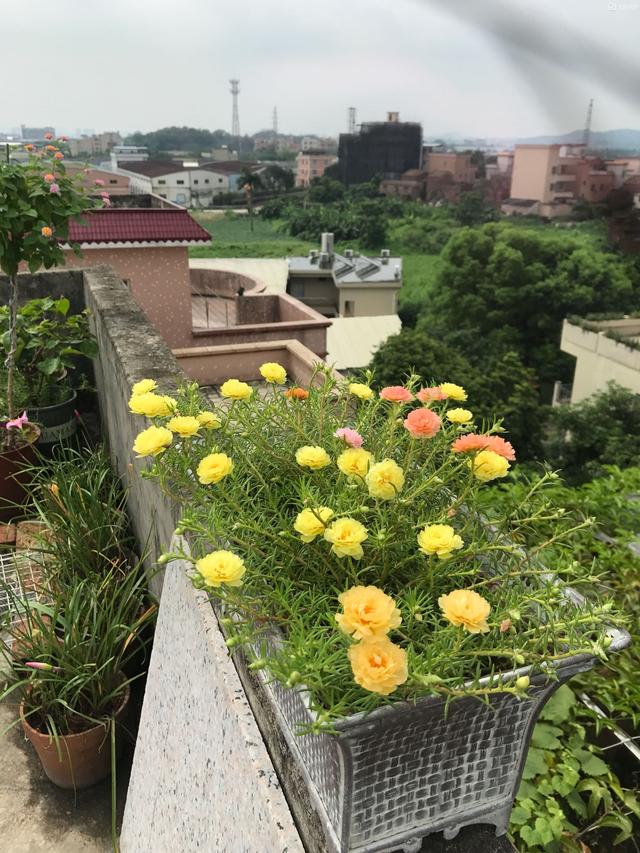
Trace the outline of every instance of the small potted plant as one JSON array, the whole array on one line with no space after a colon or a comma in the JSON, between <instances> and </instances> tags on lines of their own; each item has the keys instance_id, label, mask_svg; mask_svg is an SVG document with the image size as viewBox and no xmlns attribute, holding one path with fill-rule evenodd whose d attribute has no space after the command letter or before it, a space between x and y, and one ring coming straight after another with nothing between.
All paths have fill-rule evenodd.
<instances>
[{"instance_id":1,"label":"small potted plant","mask_svg":"<svg viewBox=\"0 0 640 853\"><path fill-rule=\"evenodd\" d=\"M215 410L191 384L170 400L147 381L134 386L129 409L153 422L136 437L134 454L152 462L147 472L184 507L177 533L187 535L189 547L177 547L160 562L176 559L198 587L208 589L245 677L258 679L256 689L282 727L282 735L309 788L330 851L343 853L398 849L417 852L425 835L442 830L448 839L466 824L488 822L505 833L535 719L558 685L630 641L610 603L585 602L567 583L584 581L585 570L556 550L585 522L573 523L551 500L541 508L526 494L517 515L493 510L483 495L509 473L517 452L503 436L500 422L478 427L463 388L453 383L421 386L419 377L375 393L368 382L349 382L319 364L308 388L288 388L285 367L271 362L261 366L264 394L235 378L223 383ZM549 473L538 488L554 479Z\"/></svg>"},{"instance_id":2,"label":"small potted plant","mask_svg":"<svg viewBox=\"0 0 640 853\"><path fill-rule=\"evenodd\" d=\"M60 148L60 139L55 145L51 134L47 134L42 146L26 145L30 157L26 163L10 162L0 164L0 270L8 276L8 311L4 339L6 380L4 419L12 422L19 414L16 399L18 380L16 368L18 348L19 272L24 268L35 274L39 269L65 265L62 244L68 242L70 221L96 203L109 204L108 196L94 203L82 187L83 175L67 176L64 164L64 155ZM15 456L15 452L33 442L33 434L14 430L3 432L0 454ZM11 482L0 479L0 500L4 497L7 489L12 489ZM80 254L77 243L72 249Z\"/></svg>"},{"instance_id":3,"label":"small potted plant","mask_svg":"<svg viewBox=\"0 0 640 853\"><path fill-rule=\"evenodd\" d=\"M15 370L19 381L21 404L26 407L29 418L41 427L40 442L45 445L69 438L76 430L77 421L75 416L76 394L73 378L80 358L94 358L97 352L97 344L89 329L88 312L69 314L70 301L63 297L56 299L48 297L26 301L17 311ZM0 343L9 341L9 307L0 306Z\"/></svg>"},{"instance_id":4,"label":"small potted plant","mask_svg":"<svg viewBox=\"0 0 640 853\"><path fill-rule=\"evenodd\" d=\"M48 778L62 788L84 788L96 783L109 774L115 755L112 751L116 723L123 719L129 700L131 679L125 675L129 660L139 652L141 630L146 623L149 611L141 610L147 578L140 564L133 570L123 571L121 566L112 568L101 577L87 577L71 583L43 586L36 601L21 597L7 587L13 611L21 617L17 624L3 626L9 640L3 643L2 652L9 666L9 682L0 695L0 701L11 696L20 698L19 722L38 755Z\"/></svg>"}]
</instances>

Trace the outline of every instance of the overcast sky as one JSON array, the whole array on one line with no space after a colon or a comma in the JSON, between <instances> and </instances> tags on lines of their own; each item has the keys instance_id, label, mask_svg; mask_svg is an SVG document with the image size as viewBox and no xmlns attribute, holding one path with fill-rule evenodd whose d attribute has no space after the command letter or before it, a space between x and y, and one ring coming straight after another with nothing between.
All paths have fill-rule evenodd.
<instances>
[{"instance_id":1,"label":"overcast sky","mask_svg":"<svg viewBox=\"0 0 640 853\"><path fill-rule=\"evenodd\" d=\"M399 110L402 119L422 121L425 137L447 133L483 136L509 136L570 131L582 126L590 96L595 99L593 129L640 128L640 2L610 2L603 0L324 0L315 3L301 0L75 0L0 0L0 130L26 125L54 125L58 132L74 132L78 127L126 132L175 125L231 129L231 105L228 78L240 78L240 130L249 133L271 126L273 106L278 106L280 132L336 134L346 130L347 107L356 106L358 122L383 118L387 110Z\"/></svg>"}]
</instances>

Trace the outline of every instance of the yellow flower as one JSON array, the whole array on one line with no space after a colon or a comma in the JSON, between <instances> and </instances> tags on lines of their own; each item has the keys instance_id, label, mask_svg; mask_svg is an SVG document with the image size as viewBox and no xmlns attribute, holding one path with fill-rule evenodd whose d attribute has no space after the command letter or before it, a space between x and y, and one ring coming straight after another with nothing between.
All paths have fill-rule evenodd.
<instances>
[{"instance_id":1,"label":"yellow flower","mask_svg":"<svg viewBox=\"0 0 640 853\"><path fill-rule=\"evenodd\" d=\"M455 590L450 593L439 597L438 604L447 620L457 627L461 626L470 633L476 634L489 632L489 627L486 621L491 609L489 602L473 590Z\"/></svg>"},{"instance_id":2,"label":"yellow flower","mask_svg":"<svg viewBox=\"0 0 640 853\"><path fill-rule=\"evenodd\" d=\"M315 470L325 467L330 464L331 460L327 452L322 447L316 446L302 446L297 450L295 455L296 461L300 466L309 468Z\"/></svg>"},{"instance_id":3,"label":"yellow flower","mask_svg":"<svg viewBox=\"0 0 640 853\"><path fill-rule=\"evenodd\" d=\"M386 637L362 642L353 645L347 650L355 682L365 690L387 696L408 679L407 653L401 647L392 643Z\"/></svg>"},{"instance_id":4,"label":"yellow flower","mask_svg":"<svg viewBox=\"0 0 640 853\"><path fill-rule=\"evenodd\" d=\"M436 555L441 559L445 559L451 556L452 552L463 547L463 540L450 525L442 524L426 525L423 530L419 533L417 538L419 547L426 555Z\"/></svg>"},{"instance_id":5,"label":"yellow flower","mask_svg":"<svg viewBox=\"0 0 640 853\"><path fill-rule=\"evenodd\" d=\"M183 437L189 437L197 434L200 427L200 423L196 417L188 416L175 416L167 422L167 427L173 432Z\"/></svg>"},{"instance_id":6,"label":"yellow flower","mask_svg":"<svg viewBox=\"0 0 640 853\"><path fill-rule=\"evenodd\" d=\"M201 411L196 417L201 426L207 429L217 429L221 427L222 423L215 413L208 411Z\"/></svg>"},{"instance_id":7,"label":"yellow flower","mask_svg":"<svg viewBox=\"0 0 640 853\"><path fill-rule=\"evenodd\" d=\"M260 366L259 371L263 378L268 382L275 384L283 384L286 382L287 374L285 368L280 364L273 362L267 362Z\"/></svg>"},{"instance_id":8,"label":"yellow flower","mask_svg":"<svg viewBox=\"0 0 640 853\"><path fill-rule=\"evenodd\" d=\"M132 396L138 396L138 395L155 391L157 388L157 383L153 380L149 379L145 379L135 383L132 387L131 392Z\"/></svg>"},{"instance_id":9,"label":"yellow flower","mask_svg":"<svg viewBox=\"0 0 640 853\"><path fill-rule=\"evenodd\" d=\"M363 400L367 400L371 399L374 395L373 391L368 385L361 383L351 383L348 387L349 393Z\"/></svg>"},{"instance_id":10,"label":"yellow flower","mask_svg":"<svg viewBox=\"0 0 640 853\"><path fill-rule=\"evenodd\" d=\"M366 481L370 496L388 500L395 498L403 488L405 478L401 467L393 459L385 459L380 462L372 466L366 476Z\"/></svg>"},{"instance_id":11,"label":"yellow flower","mask_svg":"<svg viewBox=\"0 0 640 853\"><path fill-rule=\"evenodd\" d=\"M234 467L233 461L224 453L214 453L206 456L199 463L197 469L197 475L200 483L207 485L217 483L232 472Z\"/></svg>"},{"instance_id":12,"label":"yellow flower","mask_svg":"<svg viewBox=\"0 0 640 853\"><path fill-rule=\"evenodd\" d=\"M314 509L307 508L301 511L297 516L294 525L295 531L300 534L302 541L307 543L312 541L318 536L323 534L328 521L333 517L334 511L327 507L322 506Z\"/></svg>"},{"instance_id":13,"label":"yellow flower","mask_svg":"<svg viewBox=\"0 0 640 853\"><path fill-rule=\"evenodd\" d=\"M342 452L337 459L337 466L342 473L351 478L365 478L370 465L373 460L373 455L369 452L360 448L349 448Z\"/></svg>"},{"instance_id":14,"label":"yellow flower","mask_svg":"<svg viewBox=\"0 0 640 853\"><path fill-rule=\"evenodd\" d=\"M222 396L233 400L246 400L250 398L253 392L251 386L244 382L234 379L228 379L220 388L220 392Z\"/></svg>"},{"instance_id":15,"label":"yellow flower","mask_svg":"<svg viewBox=\"0 0 640 853\"><path fill-rule=\"evenodd\" d=\"M465 424L470 422L473 418L472 412L466 409L460 408L455 408L448 411L446 414L447 419L453 423L458 424Z\"/></svg>"},{"instance_id":16,"label":"yellow flower","mask_svg":"<svg viewBox=\"0 0 640 853\"><path fill-rule=\"evenodd\" d=\"M467 394L464 388L454 383L441 383L438 387L448 398L456 401L463 402L467 400Z\"/></svg>"},{"instance_id":17,"label":"yellow flower","mask_svg":"<svg viewBox=\"0 0 640 853\"><path fill-rule=\"evenodd\" d=\"M477 479L483 482L487 482L497 478L506 477L511 464L501 455L489 450L482 450L475 455L472 460L469 460L473 473Z\"/></svg>"},{"instance_id":18,"label":"yellow flower","mask_svg":"<svg viewBox=\"0 0 640 853\"><path fill-rule=\"evenodd\" d=\"M324 531L324 538L332 544L332 552L338 557L350 556L355 559L359 559L364 555L361 543L367 539L368 535L366 528L358 520L347 517L335 520L333 524Z\"/></svg>"},{"instance_id":19,"label":"yellow flower","mask_svg":"<svg viewBox=\"0 0 640 853\"><path fill-rule=\"evenodd\" d=\"M163 451L171 444L173 436L170 430L163 427L152 426L139 433L134 442L133 449L139 457L152 455L153 456L157 455Z\"/></svg>"},{"instance_id":20,"label":"yellow flower","mask_svg":"<svg viewBox=\"0 0 640 853\"><path fill-rule=\"evenodd\" d=\"M349 589L338 597L344 612L335 614L335 619L339 626L340 630L358 640L384 636L392 629L398 627L402 621L400 611L391 597L375 586L357 586Z\"/></svg>"},{"instance_id":21,"label":"yellow flower","mask_svg":"<svg viewBox=\"0 0 640 853\"><path fill-rule=\"evenodd\" d=\"M232 552L225 550L217 550L196 561L196 567L208 587L218 587L224 585L236 587L242 584L242 578L246 570L243 560Z\"/></svg>"},{"instance_id":22,"label":"yellow flower","mask_svg":"<svg viewBox=\"0 0 640 853\"><path fill-rule=\"evenodd\" d=\"M138 394L133 394L129 401L129 408L132 413L146 416L151 418L168 416L174 411L176 403L172 398L155 394L151 392L145 392Z\"/></svg>"}]
</instances>

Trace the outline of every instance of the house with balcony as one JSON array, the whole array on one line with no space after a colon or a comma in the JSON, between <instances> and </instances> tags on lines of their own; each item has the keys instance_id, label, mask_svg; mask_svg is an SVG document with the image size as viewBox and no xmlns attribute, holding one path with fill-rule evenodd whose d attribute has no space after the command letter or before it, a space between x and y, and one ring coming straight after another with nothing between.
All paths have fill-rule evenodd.
<instances>
[{"instance_id":1,"label":"house with balcony","mask_svg":"<svg viewBox=\"0 0 640 853\"><path fill-rule=\"evenodd\" d=\"M560 346L561 350L575 357L576 363L570 402L576 403L606 388L608 382L612 381L640 395L640 317L622 317L618 319L598 320L571 318L564 320Z\"/></svg>"}]
</instances>

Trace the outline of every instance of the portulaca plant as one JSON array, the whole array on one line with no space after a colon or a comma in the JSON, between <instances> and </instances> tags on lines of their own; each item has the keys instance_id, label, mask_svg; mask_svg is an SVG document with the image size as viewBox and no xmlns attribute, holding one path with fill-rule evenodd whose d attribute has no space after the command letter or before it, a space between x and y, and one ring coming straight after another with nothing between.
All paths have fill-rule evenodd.
<instances>
[{"instance_id":1,"label":"portulaca plant","mask_svg":"<svg viewBox=\"0 0 640 853\"><path fill-rule=\"evenodd\" d=\"M189 538L190 553L164 554L163 564L180 555L189 562L194 585L207 589L218 606L230 649L242 647L253 669L265 668L284 685L305 684L322 730L335 718L399 700L437 694L447 698L508 693L525 698L532 674L543 672L553 678L554 665L578 653L606 657L605 620L613 621L608 602L577 606L563 593L563 581L583 581L569 551L551 566L545 563L545 550L571 540L571 534L585 523L572 524L561 508L531 500L555 475L547 473L509 516L478 510L479 493L509 474L517 453L502 435L501 423L477 424L463 388L451 382L426 388L415 375L403 386L374 391L369 383L338 379L327 366L318 365L308 388L290 386L283 366L270 362L260 367L265 386L258 389L234 378L223 383L216 406L207 403L195 384L182 389L175 399L162 394L151 379L133 387L129 409L152 420L136 439L133 452L150 462L146 472L185 509L178 530ZM544 531L525 551L519 543L544 522Z\"/></svg>"}]
</instances>

